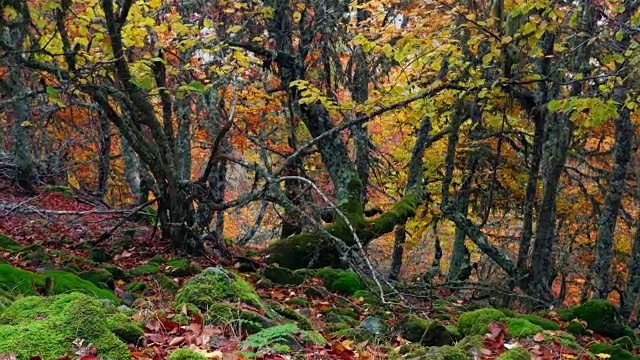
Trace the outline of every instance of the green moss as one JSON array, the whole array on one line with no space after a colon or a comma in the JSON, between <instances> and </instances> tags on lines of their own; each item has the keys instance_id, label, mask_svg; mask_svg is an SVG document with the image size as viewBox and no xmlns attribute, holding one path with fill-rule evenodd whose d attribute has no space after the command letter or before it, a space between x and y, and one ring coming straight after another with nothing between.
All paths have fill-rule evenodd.
<instances>
[{"instance_id":1,"label":"green moss","mask_svg":"<svg viewBox=\"0 0 640 360\"><path fill-rule=\"evenodd\" d=\"M533 336L544 331L545 330L541 327L532 323L526 319L522 318L507 318L503 320L508 328L508 335L514 337L521 338Z\"/></svg>"},{"instance_id":2,"label":"green moss","mask_svg":"<svg viewBox=\"0 0 640 360\"><path fill-rule=\"evenodd\" d=\"M587 322L587 327L599 334L612 338L617 338L625 335L624 325L624 321L618 312L617 308L607 300L591 300L571 310L578 318Z\"/></svg>"},{"instance_id":3,"label":"green moss","mask_svg":"<svg viewBox=\"0 0 640 360\"><path fill-rule=\"evenodd\" d=\"M629 326L628 325L624 325L623 328L623 335L635 340L636 339L637 339L635 331Z\"/></svg>"},{"instance_id":4,"label":"green moss","mask_svg":"<svg viewBox=\"0 0 640 360\"><path fill-rule=\"evenodd\" d=\"M107 270L103 268L98 268L96 269L80 273L79 277L88 281L89 281L99 287L106 289L113 288L114 282L113 275Z\"/></svg>"},{"instance_id":5,"label":"green moss","mask_svg":"<svg viewBox=\"0 0 640 360\"><path fill-rule=\"evenodd\" d=\"M499 360L531 360L531 356L528 352L527 350L522 347L519 346L517 347L509 350L497 358Z\"/></svg>"},{"instance_id":6,"label":"green moss","mask_svg":"<svg viewBox=\"0 0 640 360\"><path fill-rule=\"evenodd\" d=\"M370 341L375 341L375 335L365 329L357 327L359 328L346 328L342 330L335 331L333 334L339 338L344 338L355 341L359 342Z\"/></svg>"},{"instance_id":7,"label":"green moss","mask_svg":"<svg viewBox=\"0 0 640 360\"><path fill-rule=\"evenodd\" d=\"M274 323L270 323L266 318L257 313L247 310L238 308L237 305L225 303L215 303L209 307L204 318L204 322L207 324L232 326L239 331L245 331L251 334L258 332L269 326L274 325Z\"/></svg>"},{"instance_id":8,"label":"green moss","mask_svg":"<svg viewBox=\"0 0 640 360\"><path fill-rule=\"evenodd\" d=\"M561 309L557 311L560 316L560 320L565 322L570 321L576 318L571 309Z\"/></svg>"},{"instance_id":9,"label":"green moss","mask_svg":"<svg viewBox=\"0 0 640 360\"><path fill-rule=\"evenodd\" d=\"M571 333L573 334L580 335L590 335L591 333L580 321L576 319L577 320L572 320L567 326L566 330Z\"/></svg>"},{"instance_id":10,"label":"green moss","mask_svg":"<svg viewBox=\"0 0 640 360\"><path fill-rule=\"evenodd\" d=\"M193 274L197 272L195 268L191 264L188 259L177 257L170 260L165 268L165 273L170 276L176 277L180 277L189 275Z\"/></svg>"},{"instance_id":11,"label":"green moss","mask_svg":"<svg viewBox=\"0 0 640 360\"><path fill-rule=\"evenodd\" d=\"M183 326L189 325L191 322L191 317L185 315L179 314L177 314L171 318L172 321L177 323Z\"/></svg>"},{"instance_id":12,"label":"green moss","mask_svg":"<svg viewBox=\"0 0 640 360\"><path fill-rule=\"evenodd\" d=\"M286 268L278 267L270 267L263 269L262 273L264 277L278 284L287 285L299 285L303 283L304 279L302 275L297 274L290 270Z\"/></svg>"},{"instance_id":13,"label":"green moss","mask_svg":"<svg viewBox=\"0 0 640 360\"><path fill-rule=\"evenodd\" d=\"M445 325L446 330L447 330L453 339L454 341L458 341L462 339L463 337L460 331L457 326L450 324L446 324L448 325Z\"/></svg>"},{"instance_id":14,"label":"green moss","mask_svg":"<svg viewBox=\"0 0 640 360\"><path fill-rule=\"evenodd\" d=\"M432 347L428 348L421 359L439 360L470 360L471 358L464 350L457 346L450 346L446 345L448 346Z\"/></svg>"},{"instance_id":15,"label":"green moss","mask_svg":"<svg viewBox=\"0 0 640 360\"><path fill-rule=\"evenodd\" d=\"M287 319L295 321L298 327L303 330L312 330L313 328L309 320L296 311L288 307L282 305L276 302L271 302L267 305L272 309L278 314L282 316Z\"/></svg>"},{"instance_id":16,"label":"green moss","mask_svg":"<svg viewBox=\"0 0 640 360\"><path fill-rule=\"evenodd\" d=\"M354 299L360 300L361 299L364 304L373 305L377 305L381 304L379 298L370 292L365 290L359 290L352 294Z\"/></svg>"},{"instance_id":17,"label":"green moss","mask_svg":"<svg viewBox=\"0 0 640 360\"><path fill-rule=\"evenodd\" d=\"M45 185L40 188L43 190L51 192L57 192L62 194L64 198L69 199L73 198L73 194L71 188L67 186L53 185Z\"/></svg>"},{"instance_id":18,"label":"green moss","mask_svg":"<svg viewBox=\"0 0 640 360\"><path fill-rule=\"evenodd\" d=\"M318 270L317 275L322 279L325 286L329 291L341 293L347 295L352 295L357 291L362 289L362 285L360 279L355 273L343 270L337 270L329 268L325 268Z\"/></svg>"},{"instance_id":19,"label":"green moss","mask_svg":"<svg viewBox=\"0 0 640 360\"><path fill-rule=\"evenodd\" d=\"M52 295L61 294L74 291L92 294L99 298L108 299L118 303L117 297L108 290L101 289L92 283L82 279L76 275L72 273L61 271L49 271L42 273L34 273L13 267L7 264L0 264L0 289L14 294L31 295L35 295L35 286L43 286L47 276L53 280L53 284Z\"/></svg>"},{"instance_id":20,"label":"green moss","mask_svg":"<svg viewBox=\"0 0 640 360\"><path fill-rule=\"evenodd\" d=\"M190 303L195 305L203 311L218 302L224 300L235 302L242 302L251 305L260 309L265 309L258 295L253 287L238 275L222 268L215 267L207 269L190 279L176 295L176 303L179 305L185 303Z\"/></svg>"},{"instance_id":21,"label":"green moss","mask_svg":"<svg viewBox=\"0 0 640 360\"><path fill-rule=\"evenodd\" d=\"M409 315L399 324L398 329L401 336L405 339L414 343L422 342L421 341L429 326L430 322L424 319L414 315Z\"/></svg>"},{"instance_id":22,"label":"green moss","mask_svg":"<svg viewBox=\"0 0 640 360\"><path fill-rule=\"evenodd\" d=\"M325 345L329 342L325 339L323 335L316 331L303 331L301 334L301 339L312 344L317 345Z\"/></svg>"},{"instance_id":23,"label":"green moss","mask_svg":"<svg viewBox=\"0 0 640 360\"><path fill-rule=\"evenodd\" d=\"M628 336L624 336L622 337L617 339L612 342L613 345L616 345L628 351L633 351L635 346L634 341L633 339Z\"/></svg>"},{"instance_id":24,"label":"green moss","mask_svg":"<svg viewBox=\"0 0 640 360\"><path fill-rule=\"evenodd\" d=\"M308 301L304 298L300 297L293 297L295 298L288 299L287 302L288 304L297 306L304 307L311 305L312 303Z\"/></svg>"},{"instance_id":25,"label":"green moss","mask_svg":"<svg viewBox=\"0 0 640 360\"><path fill-rule=\"evenodd\" d=\"M167 263L163 256L159 255L156 255L148 261L149 263L156 264L163 264Z\"/></svg>"},{"instance_id":26,"label":"green moss","mask_svg":"<svg viewBox=\"0 0 640 360\"><path fill-rule=\"evenodd\" d=\"M168 358L168 360L207 360L207 357L193 350L189 349L179 349L172 351Z\"/></svg>"},{"instance_id":27,"label":"green moss","mask_svg":"<svg viewBox=\"0 0 640 360\"><path fill-rule=\"evenodd\" d=\"M326 332L329 333L336 333L341 331L347 329L351 328L351 326L345 323L335 323L333 324L329 324L325 329Z\"/></svg>"},{"instance_id":28,"label":"green moss","mask_svg":"<svg viewBox=\"0 0 640 360\"><path fill-rule=\"evenodd\" d=\"M132 282L126 286L126 289L130 292L135 293L139 293L143 291L147 288L147 284L142 282Z\"/></svg>"},{"instance_id":29,"label":"green moss","mask_svg":"<svg viewBox=\"0 0 640 360\"><path fill-rule=\"evenodd\" d=\"M162 288L166 290L174 292L174 291L178 290L179 287L177 283L170 278L162 274L155 275L155 279Z\"/></svg>"},{"instance_id":30,"label":"green moss","mask_svg":"<svg viewBox=\"0 0 640 360\"><path fill-rule=\"evenodd\" d=\"M588 349L594 354L607 354L611 355L611 359L620 360L637 360L637 357L628 351L618 346L603 343L599 343L595 342Z\"/></svg>"},{"instance_id":31,"label":"green moss","mask_svg":"<svg viewBox=\"0 0 640 360\"><path fill-rule=\"evenodd\" d=\"M130 359L129 350L106 326L107 320L101 305L95 298L79 293L72 293L53 297L27 297L15 302L0 314L0 347L0 353L16 353L18 359L27 359L38 356L45 360L56 359L66 354L74 353L73 339L81 338L95 346L100 357L118 360Z\"/></svg>"},{"instance_id":32,"label":"green moss","mask_svg":"<svg viewBox=\"0 0 640 360\"><path fill-rule=\"evenodd\" d=\"M546 319L539 316L533 315L521 315L516 317L521 318L523 318L527 320L533 324L540 326L542 329L547 330L555 331L560 330L560 325L555 322L551 320Z\"/></svg>"},{"instance_id":33,"label":"green moss","mask_svg":"<svg viewBox=\"0 0 640 360\"><path fill-rule=\"evenodd\" d=\"M131 270L130 269L130 274L133 276L154 275L160 273L160 268L155 264L151 263L147 263Z\"/></svg>"},{"instance_id":34,"label":"green moss","mask_svg":"<svg viewBox=\"0 0 640 360\"><path fill-rule=\"evenodd\" d=\"M2 249L7 250L11 252L13 251L17 251L21 250L24 247L12 238L6 235L2 234L0 234L0 249Z\"/></svg>"},{"instance_id":35,"label":"green moss","mask_svg":"<svg viewBox=\"0 0 640 360\"><path fill-rule=\"evenodd\" d=\"M464 335L484 335L488 330L488 324L493 321L499 321L506 317L501 311L491 308L484 308L461 314L458 320L458 327Z\"/></svg>"},{"instance_id":36,"label":"green moss","mask_svg":"<svg viewBox=\"0 0 640 360\"><path fill-rule=\"evenodd\" d=\"M134 322L127 316L123 314L117 314L108 318L107 325L108 329L112 332L121 340L125 343L138 344L139 340L144 336L144 332L140 324Z\"/></svg>"}]
</instances>

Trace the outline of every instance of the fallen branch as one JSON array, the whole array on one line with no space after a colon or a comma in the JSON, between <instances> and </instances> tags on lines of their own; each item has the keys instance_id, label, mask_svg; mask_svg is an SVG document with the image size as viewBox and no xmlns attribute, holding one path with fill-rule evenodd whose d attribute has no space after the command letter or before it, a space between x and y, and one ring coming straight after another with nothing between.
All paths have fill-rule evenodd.
<instances>
[{"instance_id":1,"label":"fallen branch","mask_svg":"<svg viewBox=\"0 0 640 360\"><path fill-rule=\"evenodd\" d=\"M115 231L128 221L132 217L143 209L158 201L159 198L155 198L144 203L135 208L126 216L121 219L111 228L102 234L94 244L97 245L108 239L112 236Z\"/></svg>"}]
</instances>

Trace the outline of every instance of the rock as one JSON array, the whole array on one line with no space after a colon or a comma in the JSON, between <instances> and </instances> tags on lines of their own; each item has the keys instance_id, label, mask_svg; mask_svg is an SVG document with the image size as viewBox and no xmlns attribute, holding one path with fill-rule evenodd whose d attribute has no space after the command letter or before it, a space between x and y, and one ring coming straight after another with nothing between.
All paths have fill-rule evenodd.
<instances>
[{"instance_id":1,"label":"rock","mask_svg":"<svg viewBox=\"0 0 640 360\"><path fill-rule=\"evenodd\" d=\"M566 330L569 332L573 334L580 335L590 335L591 333L579 320L575 319L574 318L567 326Z\"/></svg>"},{"instance_id":2,"label":"rock","mask_svg":"<svg viewBox=\"0 0 640 360\"><path fill-rule=\"evenodd\" d=\"M587 328L601 335L614 339L621 337L625 335L625 325L623 317L619 313L617 309L613 304L606 300L601 300L590 300L579 306L572 309L572 313L578 318L585 321L587 324Z\"/></svg>"},{"instance_id":3,"label":"rock","mask_svg":"<svg viewBox=\"0 0 640 360\"><path fill-rule=\"evenodd\" d=\"M193 350L189 349L179 349L172 351L168 358L168 360L207 360L207 357Z\"/></svg>"},{"instance_id":4,"label":"rock","mask_svg":"<svg viewBox=\"0 0 640 360\"><path fill-rule=\"evenodd\" d=\"M636 360L637 358L630 352L618 346L609 344L595 342L589 347L589 351L595 354L606 354L610 355L610 359L615 360Z\"/></svg>"},{"instance_id":5,"label":"rock","mask_svg":"<svg viewBox=\"0 0 640 360\"><path fill-rule=\"evenodd\" d=\"M129 317L123 314L117 314L108 318L107 323L107 327L122 341L127 344L132 344L137 345L140 340L144 337L144 332L142 328L141 324L133 322Z\"/></svg>"},{"instance_id":6,"label":"rock","mask_svg":"<svg viewBox=\"0 0 640 360\"><path fill-rule=\"evenodd\" d=\"M152 263L147 263L131 270L130 269L130 274L133 276L154 275L157 274L161 272L160 268L156 264Z\"/></svg>"},{"instance_id":7,"label":"rock","mask_svg":"<svg viewBox=\"0 0 640 360\"><path fill-rule=\"evenodd\" d=\"M101 304L94 297L78 293L69 293L63 295L48 297L26 297L16 301L0 313L0 354L15 353L18 359L29 359L37 356L43 359L56 359L69 354L74 354L76 350L71 339L83 339L87 344L92 343L97 351L97 357L118 360L130 360L130 352L126 345L113 334L106 325L107 319Z\"/></svg>"},{"instance_id":8,"label":"rock","mask_svg":"<svg viewBox=\"0 0 640 360\"><path fill-rule=\"evenodd\" d=\"M526 319L522 318L506 318L502 320L506 325L508 329L508 335L513 337L520 338L530 337L535 335L544 331L545 330L541 327L532 323Z\"/></svg>"},{"instance_id":9,"label":"rock","mask_svg":"<svg viewBox=\"0 0 640 360\"><path fill-rule=\"evenodd\" d=\"M531 355L527 352L527 350L522 347L518 346L518 347L508 350L503 354L496 359L499 360L529 360L531 359Z\"/></svg>"},{"instance_id":10,"label":"rock","mask_svg":"<svg viewBox=\"0 0 640 360\"><path fill-rule=\"evenodd\" d=\"M504 313L496 309L490 308L484 308L461 314L458 320L458 327L464 336L473 335L484 335L488 330L488 324L494 321L499 321L506 317Z\"/></svg>"},{"instance_id":11,"label":"rock","mask_svg":"<svg viewBox=\"0 0 640 360\"><path fill-rule=\"evenodd\" d=\"M79 274L80 277L95 284L95 285L105 289L109 289L113 290L115 287L113 276L109 271L103 268L97 268L97 269L86 271Z\"/></svg>"},{"instance_id":12,"label":"rock","mask_svg":"<svg viewBox=\"0 0 640 360\"><path fill-rule=\"evenodd\" d=\"M129 292L124 292L121 299L121 303L126 306L131 307L135 301L136 300L136 296Z\"/></svg>"},{"instance_id":13,"label":"rock","mask_svg":"<svg viewBox=\"0 0 640 360\"><path fill-rule=\"evenodd\" d=\"M126 305L121 305L119 306L115 309L119 312L127 314L131 313L133 310L133 309Z\"/></svg>"},{"instance_id":14,"label":"rock","mask_svg":"<svg viewBox=\"0 0 640 360\"><path fill-rule=\"evenodd\" d=\"M522 318L527 320L533 324L540 326L542 329L546 330L555 331L560 330L560 325L557 323L551 320L546 319L539 316L526 314L528 315L520 315L516 317L521 318Z\"/></svg>"},{"instance_id":15,"label":"rock","mask_svg":"<svg viewBox=\"0 0 640 360\"><path fill-rule=\"evenodd\" d=\"M386 326L382 320L376 317L368 316L361 323L359 327L366 330L372 334L378 336L384 334L386 330Z\"/></svg>"},{"instance_id":16,"label":"rock","mask_svg":"<svg viewBox=\"0 0 640 360\"><path fill-rule=\"evenodd\" d=\"M115 305L113 301L109 299L98 299L98 300L104 308L115 307Z\"/></svg>"},{"instance_id":17,"label":"rock","mask_svg":"<svg viewBox=\"0 0 640 360\"><path fill-rule=\"evenodd\" d=\"M109 290L99 288L94 284L81 278L74 274L69 272L57 270L47 270L40 273L32 273L12 266L8 264L0 264L0 290L4 290L12 293L24 295L36 295L36 287L42 288L47 278L51 279L52 283L51 291L49 295L54 295L72 292L80 292L93 295L99 298L109 299L115 302L119 299Z\"/></svg>"},{"instance_id":18,"label":"rock","mask_svg":"<svg viewBox=\"0 0 640 360\"><path fill-rule=\"evenodd\" d=\"M330 324L341 323L345 323L344 319L339 315L334 313L329 313L325 316L324 321L325 323Z\"/></svg>"},{"instance_id":19,"label":"rock","mask_svg":"<svg viewBox=\"0 0 640 360\"><path fill-rule=\"evenodd\" d=\"M430 322L414 315L409 315L398 326L401 336L405 339L415 343L420 343L425 346L440 346L453 344L455 339L447 327L437 321Z\"/></svg>"},{"instance_id":20,"label":"rock","mask_svg":"<svg viewBox=\"0 0 640 360\"><path fill-rule=\"evenodd\" d=\"M307 308L301 308L296 310L300 315L306 317L306 318L310 318L312 315L311 310Z\"/></svg>"},{"instance_id":21,"label":"rock","mask_svg":"<svg viewBox=\"0 0 640 360\"><path fill-rule=\"evenodd\" d=\"M324 297L325 296L324 293L314 287L308 287L304 289L304 294L312 298L320 299Z\"/></svg>"},{"instance_id":22,"label":"rock","mask_svg":"<svg viewBox=\"0 0 640 360\"><path fill-rule=\"evenodd\" d=\"M358 276L354 273L349 271L332 269L330 268L322 268L317 271L317 275L322 279L325 286L329 291L341 293L347 295L352 295L357 291L362 289L362 285Z\"/></svg>"},{"instance_id":23,"label":"rock","mask_svg":"<svg viewBox=\"0 0 640 360\"><path fill-rule=\"evenodd\" d=\"M270 267L266 268L262 271L262 275L266 278L278 284L285 285L299 285L303 283L304 277L293 272L293 271L286 268L278 267Z\"/></svg>"}]
</instances>

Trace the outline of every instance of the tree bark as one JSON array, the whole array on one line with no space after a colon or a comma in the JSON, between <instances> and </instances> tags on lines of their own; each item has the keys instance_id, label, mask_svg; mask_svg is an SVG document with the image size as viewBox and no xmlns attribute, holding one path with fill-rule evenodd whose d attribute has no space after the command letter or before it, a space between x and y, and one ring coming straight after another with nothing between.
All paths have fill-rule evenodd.
<instances>
[{"instance_id":1,"label":"tree bark","mask_svg":"<svg viewBox=\"0 0 640 360\"><path fill-rule=\"evenodd\" d=\"M100 133L100 141L98 161L98 185L96 195L102 201L104 201L107 192L110 167L111 141L111 130L109 120L104 114L100 113L99 115Z\"/></svg>"}]
</instances>

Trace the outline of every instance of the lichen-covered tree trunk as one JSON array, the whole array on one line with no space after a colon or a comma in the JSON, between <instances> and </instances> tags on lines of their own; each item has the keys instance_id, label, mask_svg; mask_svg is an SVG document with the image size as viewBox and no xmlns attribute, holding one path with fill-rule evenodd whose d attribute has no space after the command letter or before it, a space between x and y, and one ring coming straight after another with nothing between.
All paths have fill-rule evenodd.
<instances>
[{"instance_id":1,"label":"lichen-covered tree trunk","mask_svg":"<svg viewBox=\"0 0 640 360\"><path fill-rule=\"evenodd\" d=\"M628 66L618 65L616 71L622 80L616 84L613 90L613 100L617 103L618 117L614 120L615 130L614 159L613 169L609 177L609 182L598 226L598 234L596 240L596 253L594 271L595 277L594 298L606 299L611 289L609 282L611 264L613 257L613 242L619 212L621 207L624 188L626 183L627 169L631 156L636 126L632 123L630 110L625 104L629 87L629 73ZM634 2L628 5L619 17L620 22L627 23L639 5ZM625 33L617 44L621 49L626 50L630 43L630 35Z\"/></svg>"},{"instance_id":2,"label":"lichen-covered tree trunk","mask_svg":"<svg viewBox=\"0 0 640 360\"><path fill-rule=\"evenodd\" d=\"M635 230L630 257L627 263L628 275L626 289L622 296L621 307L621 314L627 318L631 316L635 307L636 302L638 302L640 293L640 215L636 218ZM640 196L640 184L639 182L636 191L636 197ZM640 172L636 171L636 176L640 175Z\"/></svg>"}]
</instances>

